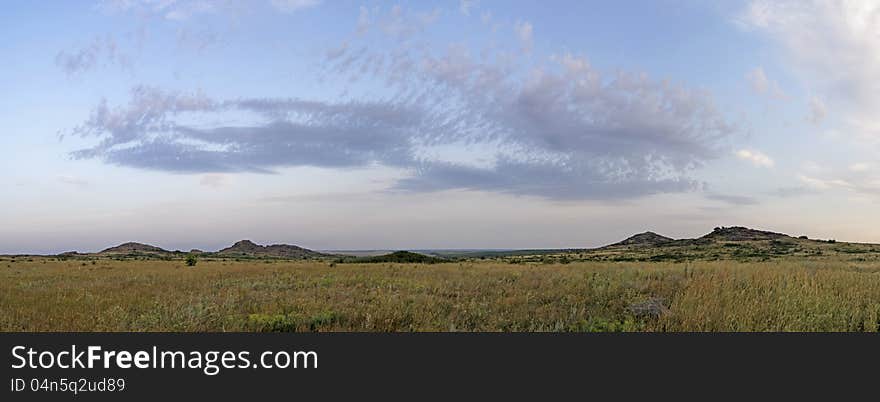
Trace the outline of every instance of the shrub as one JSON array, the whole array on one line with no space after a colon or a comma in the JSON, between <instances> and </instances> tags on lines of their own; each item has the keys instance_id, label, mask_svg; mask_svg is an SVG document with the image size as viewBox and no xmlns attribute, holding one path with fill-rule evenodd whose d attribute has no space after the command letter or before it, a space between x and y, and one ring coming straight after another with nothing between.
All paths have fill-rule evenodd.
<instances>
[{"instance_id":1,"label":"shrub","mask_svg":"<svg viewBox=\"0 0 880 402\"><path fill-rule=\"evenodd\" d=\"M187 266L192 267L196 265L197 264L197 260L196 256L191 254L186 257L185 262Z\"/></svg>"},{"instance_id":2,"label":"shrub","mask_svg":"<svg viewBox=\"0 0 880 402\"><path fill-rule=\"evenodd\" d=\"M264 314L250 314L248 317L248 323L250 327L258 331L265 332L295 332L299 321L299 317L293 314L276 314L272 315Z\"/></svg>"}]
</instances>

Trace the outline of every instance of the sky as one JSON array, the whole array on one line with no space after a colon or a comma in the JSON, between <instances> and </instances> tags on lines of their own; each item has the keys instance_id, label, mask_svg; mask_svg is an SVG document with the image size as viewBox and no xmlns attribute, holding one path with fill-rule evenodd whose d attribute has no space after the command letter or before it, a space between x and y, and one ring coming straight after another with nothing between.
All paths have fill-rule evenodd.
<instances>
[{"instance_id":1,"label":"sky","mask_svg":"<svg viewBox=\"0 0 880 402\"><path fill-rule=\"evenodd\" d=\"M514 1L120 0L4 4L0 20L0 150L0 187L0 253L56 253L70 250L95 251L129 240L172 249L219 249L243 238L264 244L287 243L315 249L537 248L600 246L648 229L675 238L700 236L718 226L746 226L820 238L880 243L880 4L872 0L794 0Z\"/></svg>"}]
</instances>

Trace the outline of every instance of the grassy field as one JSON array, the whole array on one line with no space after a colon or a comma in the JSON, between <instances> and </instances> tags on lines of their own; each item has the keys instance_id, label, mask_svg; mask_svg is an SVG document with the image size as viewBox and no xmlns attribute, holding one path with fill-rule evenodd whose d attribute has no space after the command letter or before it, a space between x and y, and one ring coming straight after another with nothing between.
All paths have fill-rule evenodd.
<instances>
[{"instance_id":1,"label":"grassy field","mask_svg":"<svg viewBox=\"0 0 880 402\"><path fill-rule=\"evenodd\" d=\"M186 267L183 261L91 259L66 261L50 258L0 258L0 330L5 331L877 331L880 324L880 260L859 255L777 259L768 261L576 261L571 263L474 260L437 264L335 264L330 261L199 261L195 267Z\"/></svg>"}]
</instances>

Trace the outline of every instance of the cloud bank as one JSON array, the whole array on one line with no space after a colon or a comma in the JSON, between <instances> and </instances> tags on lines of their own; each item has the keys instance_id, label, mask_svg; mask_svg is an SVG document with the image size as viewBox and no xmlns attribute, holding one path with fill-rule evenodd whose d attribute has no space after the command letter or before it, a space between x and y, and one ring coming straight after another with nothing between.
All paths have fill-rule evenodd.
<instances>
[{"instance_id":1,"label":"cloud bank","mask_svg":"<svg viewBox=\"0 0 880 402\"><path fill-rule=\"evenodd\" d=\"M323 79L354 83L346 99L258 98L217 99L203 93L170 91L145 85L133 88L128 105L112 106L103 101L73 133L98 139L94 146L73 152L75 158L98 159L116 165L183 173L272 172L281 167L309 166L342 169L381 165L400 169L404 173L393 189L416 192L455 189L466 189L562 199L620 199L659 193L691 191L703 186L689 176L692 171L720 154L736 128L721 115L708 92L630 71L605 72L592 66L585 57L569 53L539 57L537 62L519 50L534 46L532 24L516 22L511 49L488 46L478 51L462 46L426 46L418 37L441 17L440 12L412 13L397 7L386 13L362 8L355 38L325 52ZM386 87L379 95L357 90L358 82ZM377 48L375 35L387 43Z\"/></svg>"}]
</instances>

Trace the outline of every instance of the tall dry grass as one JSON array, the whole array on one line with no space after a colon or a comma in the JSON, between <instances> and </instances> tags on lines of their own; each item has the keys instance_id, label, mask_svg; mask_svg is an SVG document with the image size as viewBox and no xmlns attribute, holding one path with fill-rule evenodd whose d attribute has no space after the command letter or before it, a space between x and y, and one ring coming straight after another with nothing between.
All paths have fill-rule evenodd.
<instances>
[{"instance_id":1,"label":"tall dry grass","mask_svg":"<svg viewBox=\"0 0 880 402\"><path fill-rule=\"evenodd\" d=\"M519 265L490 262L470 262L429 265L341 264L334 266L324 262L269 262L200 261L195 268L187 268L182 261L58 261L42 259L0 261L0 331L721 331L877 331L880 313L880 264L839 261L776 261L757 263L716 262L675 263L621 263L587 262L562 265ZM631 306L650 300L661 301L665 309L659 316L637 313Z\"/></svg>"}]
</instances>

